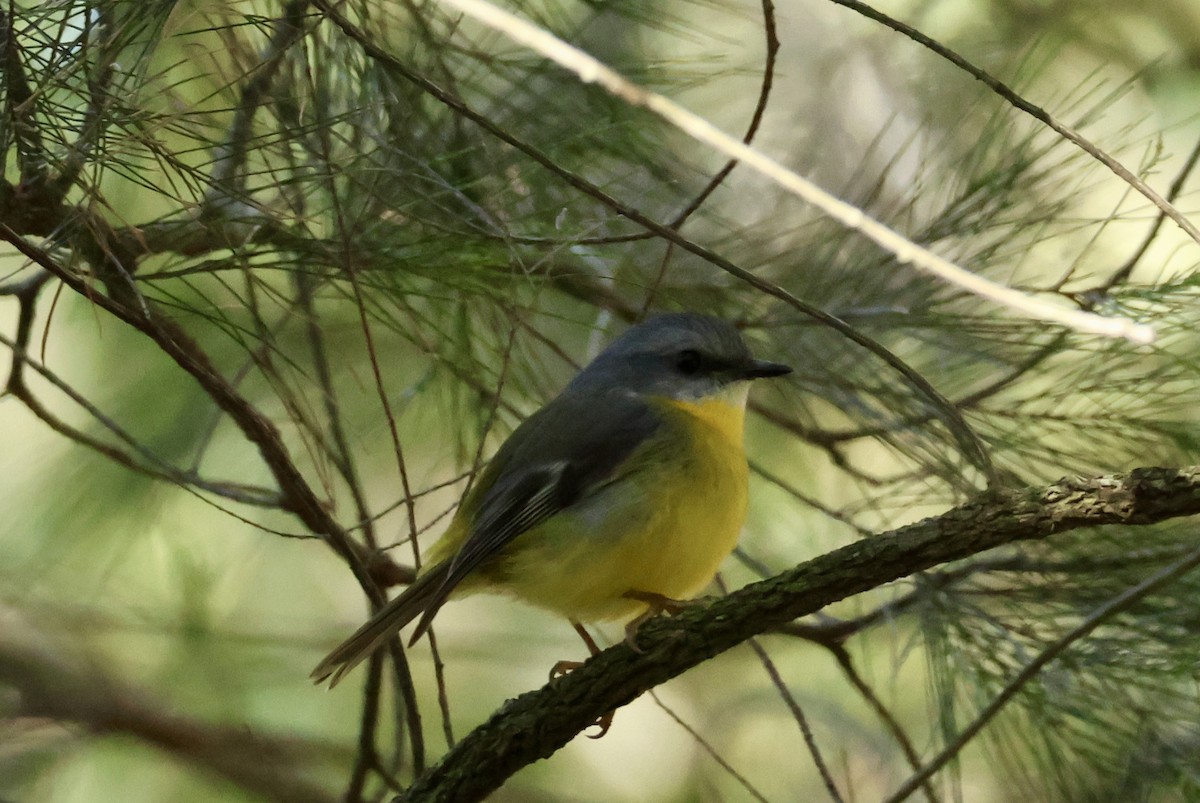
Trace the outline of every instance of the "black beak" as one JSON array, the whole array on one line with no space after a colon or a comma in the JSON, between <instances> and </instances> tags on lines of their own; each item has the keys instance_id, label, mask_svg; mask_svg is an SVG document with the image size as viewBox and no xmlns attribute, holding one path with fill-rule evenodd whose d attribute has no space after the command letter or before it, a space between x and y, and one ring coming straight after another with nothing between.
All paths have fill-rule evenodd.
<instances>
[{"instance_id":1,"label":"black beak","mask_svg":"<svg viewBox=\"0 0 1200 803\"><path fill-rule=\"evenodd\" d=\"M782 376L790 373L794 370L788 365L762 360L753 360L744 367L742 372L742 376L747 379L768 378Z\"/></svg>"}]
</instances>

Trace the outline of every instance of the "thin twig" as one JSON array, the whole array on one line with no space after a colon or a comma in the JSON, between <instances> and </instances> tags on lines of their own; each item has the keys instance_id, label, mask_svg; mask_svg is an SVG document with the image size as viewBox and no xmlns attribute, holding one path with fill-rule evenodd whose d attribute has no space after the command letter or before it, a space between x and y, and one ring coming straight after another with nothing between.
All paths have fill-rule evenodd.
<instances>
[{"instance_id":1,"label":"thin twig","mask_svg":"<svg viewBox=\"0 0 1200 803\"><path fill-rule=\"evenodd\" d=\"M387 649L393 666L392 678L395 685L395 694L401 703L394 706L396 710L395 717L397 732L397 759L395 763L399 766L399 751L403 746L406 735L411 742L410 754L414 773L423 773L426 768L426 753L422 720L415 685L407 655L399 639L393 638Z\"/></svg>"},{"instance_id":2,"label":"thin twig","mask_svg":"<svg viewBox=\"0 0 1200 803\"><path fill-rule=\"evenodd\" d=\"M225 141L214 148L209 190L204 202L206 211L217 211L241 194L239 174L247 156L254 115L266 97L288 50L307 33L302 24L311 0L293 0L286 5L282 16L273 21L274 31L256 64L252 76L245 84Z\"/></svg>"},{"instance_id":3,"label":"thin twig","mask_svg":"<svg viewBox=\"0 0 1200 803\"><path fill-rule=\"evenodd\" d=\"M362 799L368 773L379 763L375 741L382 699L381 695L384 655L383 651L376 651L368 659L366 678L363 687L363 699L360 716L355 760L345 794L345 803L359 803Z\"/></svg>"},{"instance_id":4,"label":"thin twig","mask_svg":"<svg viewBox=\"0 0 1200 803\"><path fill-rule=\"evenodd\" d=\"M431 652L431 658L434 669L438 703L442 721L443 733L448 749L453 747L456 741L453 731L450 703L450 697L445 675L445 663L438 648L436 635L432 627L427 631Z\"/></svg>"},{"instance_id":5,"label":"thin twig","mask_svg":"<svg viewBox=\"0 0 1200 803\"><path fill-rule=\"evenodd\" d=\"M18 304L18 319L14 335L15 348L11 348L12 360L5 390L9 391L16 386L21 386L25 383L23 376L26 353L30 343L38 298L51 277L49 273L38 271L33 276L14 284L0 287L0 295L16 297Z\"/></svg>"},{"instance_id":6,"label":"thin twig","mask_svg":"<svg viewBox=\"0 0 1200 803\"><path fill-rule=\"evenodd\" d=\"M683 236L679 232L652 219L635 208L618 200L581 176L565 169L544 153L499 127L487 117L416 72L372 41L363 31L348 20L327 0L314 0L315 4L349 37L359 44L367 55L417 86L454 111L466 117L492 135L519 150L572 186L618 213L757 289L781 301L807 316L827 326L876 356L899 374L939 412L939 418L953 434L964 455L987 476L990 485L997 485L999 478L981 441L956 408L922 375L877 341L835 316L802 300L790 292ZM636 315L636 310L628 309L629 317Z\"/></svg>"},{"instance_id":7,"label":"thin twig","mask_svg":"<svg viewBox=\"0 0 1200 803\"><path fill-rule=\"evenodd\" d=\"M1098 294L1105 294L1117 285L1124 283L1149 249L1155 240L1167 215L1166 210L1160 210L1154 222L1139 246L1129 258L1098 290ZM1199 138L1169 188L1166 199L1173 203L1181 192L1185 183L1200 160L1200 140Z\"/></svg>"},{"instance_id":8,"label":"thin twig","mask_svg":"<svg viewBox=\"0 0 1200 803\"><path fill-rule=\"evenodd\" d=\"M764 116L774 80L776 62L780 44L777 34L774 5L771 0L761 0L766 51L761 84L758 99L742 141L748 146L752 143ZM667 225L671 228L678 229L700 208L707 199L725 180L737 164L737 158L728 161L690 203Z\"/></svg>"},{"instance_id":9,"label":"thin twig","mask_svg":"<svg viewBox=\"0 0 1200 803\"><path fill-rule=\"evenodd\" d=\"M735 769L698 730L689 724L675 711L663 702L660 695L654 690L650 690L648 694L657 706L685 731L689 734L698 746L711 758L740 786L753 798L760 803L768 803L767 798L742 774Z\"/></svg>"},{"instance_id":10,"label":"thin twig","mask_svg":"<svg viewBox=\"0 0 1200 803\"><path fill-rule=\"evenodd\" d=\"M936 53L987 86L1013 106L1035 118L1103 164L1154 204L1196 242L1200 245L1200 231L1169 201L1163 198L1141 179L1131 172L1115 159L1041 108L1029 102L1005 84L952 50L918 30L880 12L859 0L829 0L836 4L849 8L898 32Z\"/></svg>"},{"instance_id":11,"label":"thin twig","mask_svg":"<svg viewBox=\"0 0 1200 803\"><path fill-rule=\"evenodd\" d=\"M958 754L999 712L1018 693L1046 666L1063 654L1074 643L1085 637L1113 616L1124 611L1151 593L1176 580L1200 566L1200 547L1175 563L1162 569L1096 609L1076 626L1043 650L1022 669L956 737L951 743L919 772L910 777L898 790L886 799L883 803L901 803L926 780L955 758Z\"/></svg>"},{"instance_id":12,"label":"thin twig","mask_svg":"<svg viewBox=\"0 0 1200 803\"><path fill-rule=\"evenodd\" d=\"M9 11L0 10L0 45L4 67L5 93L4 115L11 120L11 129L15 135L21 184L26 191L43 187L47 178L47 159L41 132L34 115L35 95L28 82L20 49L13 28L13 6L10 1ZM5 147L4 156L7 157L7 142ZM9 127L5 125L0 127L7 131Z\"/></svg>"},{"instance_id":13,"label":"thin twig","mask_svg":"<svg viewBox=\"0 0 1200 803\"><path fill-rule=\"evenodd\" d=\"M764 466L761 462L754 460L749 460L749 467L753 473L791 496L805 505L817 511L831 519L849 527L863 537L870 535L870 530L854 522L852 518L841 512L825 505L815 498L803 492L793 484Z\"/></svg>"},{"instance_id":14,"label":"thin twig","mask_svg":"<svg viewBox=\"0 0 1200 803\"><path fill-rule=\"evenodd\" d=\"M350 447L325 345L325 337L321 325L319 315L313 302L313 286L311 278L301 273L296 276L297 299L303 315L317 383L321 391L327 424L332 442L332 453L334 464L349 489L365 542L370 550L377 547L374 524L375 518L370 511L357 470L353 451Z\"/></svg>"},{"instance_id":15,"label":"thin twig","mask_svg":"<svg viewBox=\"0 0 1200 803\"><path fill-rule=\"evenodd\" d=\"M750 638L747 642L756 655L800 728L808 750L830 797L838 803L844 803L836 784L823 758L805 714L783 680L776 667L765 650L756 639Z\"/></svg>"},{"instance_id":16,"label":"thin twig","mask_svg":"<svg viewBox=\"0 0 1200 803\"><path fill-rule=\"evenodd\" d=\"M714 127L711 123L658 94L637 86L594 58L540 28L484 0L440 0L575 73L585 83L595 83L634 106L646 108L700 142L741 161L848 228L861 233L892 254L900 264L909 264L971 293L1029 316L1085 332L1147 345L1155 340L1154 328L1125 318L1102 316L1063 307L995 283L967 271L907 239L854 206L839 199L759 151Z\"/></svg>"},{"instance_id":17,"label":"thin twig","mask_svg":"<svg viewBox=\"0 0 1200 803\"><path fill-rule=\"evenodd\" d=\"M858 672L853 663L848 650L841 643L827 646L850 683L858 692L891 734L899 746L910 766L915 771L920 771L920 759L906 732L900 724ZM930 803L938 803L938 798L928 778L920 785Z\"/></svg>"},{"instance_id":18,"label":"thin twig","mask_svg":"<svg viewBox=\"0 0 1200 803\"><path fill-rule=\"evenodd\" d=\"M815 766L831 798L838 803L844 803L836 784L822 755L806 715L792 694L769 655L757 639L751 638L746 641L769 676L773 685L785 703L799 727L808 750ZM714 580L724 596L728 594L728 590L723 578L719 574Z\"/></svg>"},{"instance_id":19,"label":"thin twig","mask_svg":"<svg viewBox=\"0 0 1200 803\"><path fill-rule=\"evenodd\" d=\"M154 479L168 481L182 487L189 487L244 504L266 508L282 508L283 501L278 492L265 488L236 483L206 480L196 473L179 469L144 445L53 372L29 356L19 343L0 334L0 344L9 349L14 358L14 366L28 367L82 408L93 419L132 449L139 459L115 446L104 442L71 426L57 417L34 396L18 370L11 372L4 391L19 400L36 416L52 430L126 468Z\"/></svg>"},{"instance_id":20,"label":"thin twig","mask_svg":"<svg viewBox=\"0 0 1200 803\"><path fill-rule=\"evenodd\" d=\"M98 52L92 71L87 76L88 102L80 132L69 148L67 157L57 176L50 183L47 196L55 203L61 202L77 181L93 152L93 142L99 142L112 120L108 113L112 97L110 87L114 71L116 47L112 40L114 36L110 29L109 18L113 11L100 4L91 5L86 13L80 48L85 57L89 51ZM100 28L100 41L96 42L93 33L94 28Z\"/></svg>"}]
</instances>

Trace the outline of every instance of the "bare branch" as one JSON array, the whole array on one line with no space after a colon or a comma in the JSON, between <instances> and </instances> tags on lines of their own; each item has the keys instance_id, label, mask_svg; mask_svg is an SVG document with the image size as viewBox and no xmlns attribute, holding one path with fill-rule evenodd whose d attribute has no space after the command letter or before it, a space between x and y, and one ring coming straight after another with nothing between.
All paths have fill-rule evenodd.
<instances>
[{"instance_id":1,"label":"bare branch","mask_svg":"<svg viewBox=\"0 0 1200 803\"><path fill-rule=\"evenodd\" d=\"M802 564L767 581L755 583L708 604L690 607L669 620L652 619L639 630L639 653L620 643L544 687L516 698L460 742L438 765L419 777L398 801L480 801L524 765L552 754L605 713L633 701L641 693L746 640L843 599L942 564L1014 542L1043 539L1057 533L1105 525L1144 525L1200 513L1200 465L1187 468L1141 468L1129 473L1065 479L1046 487L992 492L948 512L842 548Z\"/></svg>"},{"instance_id":2,"label":"bare branch","mask_svg":"<svg viewBox=\"0 0 1200 803\"><path fill-rule=\"evenodd\" d=\"M791 713L801 731L806 746L830 797L836 803L845 803L839 791L826 762L823 757L806 715L788 688L786 683L766 651L758 641L752 638L746 641L766 671L771 681Z\"/></svg>"},{"instance_id":3,"label":"bare branch","mask_svg":"<svg viewBox=\"0 0 1200 803\"><path fill-rule=\"evenodd\" d=\"M860 209L841 200L757 150L723 132L704 119L688 111L664 97L637 86L597 60L546 31L484 0L440 0L577 74L583 83L595 83L634 106L646 108L698 141L748 165L804 201L813 204L839 223L867 237L892 254L900 264L909 264L969 292L1023 314L1083 332L1125 339L1142 345L1154 342L1154 328L1124 318L1099 316L1091 313L1062 307L975 275L898 234Z\"/></svg>"},{"instance_id":4,"label":"bare branch","mask_svg":"<svg viewBox=\"0 0 1200 803\"><path fill-rule=\"evenodd\" d=\"M240 503L267 508L278 508L282 506L281 496L273 490L238 483L208 480L193 471L186 471L173 465L140 442L54 373L30 358L21 343L0 334L0 343L13 353L13 365L4 391L23 403L27 409L54 431L128 469L147 476L203 491ZM132 449L132 454L71 426L54 414L34 396L24 379L23 367L29 367L82 408L97 422Z\"/></svg>"},{"instance_id":5,"label":"bare branch","mask_svg":"<svg viewBox=\"0 0 1200 803\"><path fill-rule=\"evenodd\" d=\"M1038 120L1104 165L1149 200L1176 223L1187 235L1200 245L1200 231L1169 200L1165 199L1115 159L1075 131L1059 121L1043 109L1031 103L993 76L970 62L959 54L919 31L857 0L830 0L836 4L849 8L900 33L937 54L984 84L1010 104Z\"/></svg>"},{"instance_id":6,"label":"bare branch","mask_svg":"<svg viewBox=\"0 0 1200 803\"><path fill-rule=\"evenodd\" d=\"M901 725L859 673L855 667L848 651L843 645L837 644L828 646L847 679L892 735L907 760L915 772L920 770L920 761L911 741ZM924 792L929 803L937 803L938 799L930 781L927 777L920 783L920 787Z\"/></svg>"},{"instance_id":7,"label":"bare branch","mask_svg":"<svg viewBox=\"0 0 1200 803\"><path fill-rule=\"evenodd\" d=\"M637 209L615 198L585 178L565 169L545 154L499 127L486 116L408 67L375 43L326 0L313 1L349 38L357 42L367 55L421 89L455 112L467 118L491 135L516 148L575 188L660 237L692 253L767 295L776 298L805 315L837 332L879 358L929 401L938 412L939 418L953 434L967 458L985 474L991 484L995 484L998 476L982 443L955 407L918 372L877 341L817 306L808 303L776 284L765 279L680 234L675 229L654 220Z\"/></svg>"}]
</instances>

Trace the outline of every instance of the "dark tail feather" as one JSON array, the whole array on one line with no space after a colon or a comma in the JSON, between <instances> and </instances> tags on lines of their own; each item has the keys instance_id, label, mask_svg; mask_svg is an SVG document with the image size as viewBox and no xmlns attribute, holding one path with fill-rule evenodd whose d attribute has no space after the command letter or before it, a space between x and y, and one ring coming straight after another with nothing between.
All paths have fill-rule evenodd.
<instances>
[{"instance_id":1,"label":"dark tail feather","mask_svg":"<svg viewBox=\"0 0 1200 803\"><path fill-rule=\"evenodd\" d=\"M420 577L400 595L388 603L360 628L325 657L315 668L310 676L314 683L323 683L327 678L331 689L345 675L385 643L407 624L424 612L426 615L410 644L428 628L428 621L449 595L451 588L445 587L450 561L445 561Z\"/></svg>"}]
</instances>

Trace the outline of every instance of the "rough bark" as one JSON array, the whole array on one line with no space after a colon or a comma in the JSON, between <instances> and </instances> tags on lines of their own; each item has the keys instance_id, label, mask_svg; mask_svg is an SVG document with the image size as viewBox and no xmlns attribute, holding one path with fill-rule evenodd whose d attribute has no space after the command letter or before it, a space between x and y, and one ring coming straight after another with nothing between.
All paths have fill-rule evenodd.
<instances>
[{"instance_id":1,"label":"rough bark","mask_svg":"<svg viewBox=\"0 0 1200 803\"><path fill-rule=\"evenodd\" d=\"M1068 530L1109 525L1144 525L1200 512L1200 467L1181 468L1141 468L1125 474L1066 478L1048 486L990 493L950 511L850 545L805 562L773 578L746 587L728 596L687 610L672 619L651 620L638 633L639 654L623 643L612 647L569 674L513 700L454 747L441 762L422 775L394 803L481 800L522 767L554 753L605 713L631 702L642 693L743 642L838 601L947 562L963 559L1013 542L1041 539Z\"/></svg>"}]
</instances>

